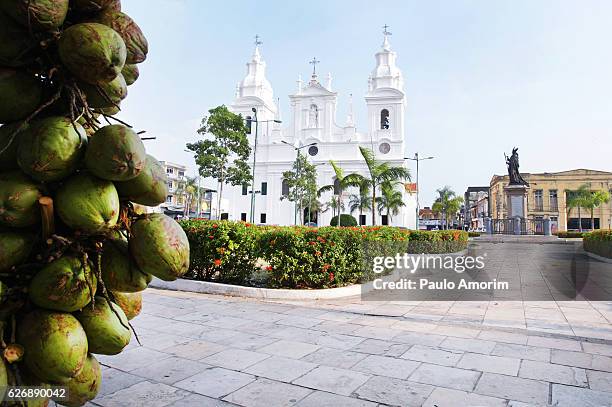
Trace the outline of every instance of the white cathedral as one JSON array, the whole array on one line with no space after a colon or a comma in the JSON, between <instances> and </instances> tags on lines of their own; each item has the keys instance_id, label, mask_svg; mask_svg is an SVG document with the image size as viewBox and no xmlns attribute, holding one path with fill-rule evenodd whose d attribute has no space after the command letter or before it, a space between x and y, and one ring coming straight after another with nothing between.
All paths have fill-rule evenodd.
<instances>
[{"instance_id":1,"label":"white cathedral","mask_svg":"<svg viewBox=\"0 0 612 407\"><path fill-rule=\"evenodd\" d=\"M329 163L332 159L346 174L358 173L369 177L368 170L359 151L360 146L372 149L377 159L398 166L406 166L405 153L404 125L406 105L403 76L396 64L397 54L391 50L388 34L385 28L382 49L375 54L376 65L368 80L368 89L365 99L368 108L367 133L359 132L354 123L351 98L345 125L339 125L336 118L337 92L332 90L330 73L323 86L316 72L316 59L312 60L313 72L309 81L305 83L300 79L295 93L289 96L292 111L290 121L281 120L279 109L274 98L273 89L265 74L266 64L261 54L259 43L256 38L254 53L247 65L247 76L238 84L234 101L229 109L247 119L254 119L253 108L257 113L257 141L255 146L255 123L250 124L249 144L256 153L255 178L255 201L254 222L264 224L289 225L294 224L295 205L287 199L280 199L288 193L287 185L283 183L282 173L291 169L297 157L296 147L307 146L300 150L317 169L317 186L334 184L336 174ZM233 220L250 220L252 186L248 186L226 187L223 197L227 199L224 217ZM405 206L389 219L383 214L376 213L377 225L386 224L414 229L416 225L416 200L413 192L407 187L401 189ZM329 209L312 215L310 219L320 226L330 225L333 210ZM371 225L371 213L366 212L361 215L353 213L359 224ZM343 191L344 213L349 213L349 195L358 193L357 189ZM298 215L297 223L303 224L309 221L307 210ZM322 204L331 201L331 192L320 197Z\"/></svg>"}]
</instances>

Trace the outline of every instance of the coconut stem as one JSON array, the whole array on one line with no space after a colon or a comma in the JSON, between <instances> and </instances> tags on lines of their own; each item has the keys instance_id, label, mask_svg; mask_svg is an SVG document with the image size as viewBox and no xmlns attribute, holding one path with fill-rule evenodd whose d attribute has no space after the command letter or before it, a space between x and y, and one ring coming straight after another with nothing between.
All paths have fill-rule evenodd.
<instances>
[{"instance_id":1,"label":"coconut stem","mask_svg":"<svg viewBox=\"0 0 612 407\"><path fill-rule=\"evenodd\" d=\"M108 121L110 119L114 120L123 125L129 128L132 128L132 126L125 122L113 116L112 116L102 113L103 117Z\"/></svg>"},{"instance_id":2,"label":"coconut stem","mask_svg":"<svg viewBox=\"0 0 612 407\"><path fill-rule=\"evenodd\" d=\"M23 120L17 129L13 131L11 135L9 136L9 140L5 147L0 150L0 154L4 153L14 141L18 133L19 133L25 129L26 125L42 111L51 105L59 99L61 95L61 87L48 101L44 103L37 109L25 119Z\"/></svg>"},{"instance_id":3,"label":"coconut stem","mask_svg":"<svg viewBox=\"0 0 612 407\"><path fill-rule=\"evenodd\" d=\"M53 235L55 231L54 218L54 209L52 197L44 196L39 199L39 203L41 208L42 222L42 235L44 242L48 239Z\"/></svg>"}]
</instances>

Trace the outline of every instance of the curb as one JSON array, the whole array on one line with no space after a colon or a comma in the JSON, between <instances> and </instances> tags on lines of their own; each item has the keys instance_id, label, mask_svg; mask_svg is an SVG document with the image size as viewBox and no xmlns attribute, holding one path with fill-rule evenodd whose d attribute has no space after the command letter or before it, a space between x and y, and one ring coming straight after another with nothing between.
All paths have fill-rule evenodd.
<instances>
[{"instance_id":1,"label":"curb","mask_svg":"<svg viewBox=\"0 0 612 407\"><path fill-rule=\"evenodd\" d=\"M588 255L586 256L588 256L592 258L603 262L612 264L612 258L609 258L595 254L586 250L583 251Z\"/></svg>"},{"instance_id":2,"label":"curb","mask_svg":"<svg viewBox=\"0 0 612 407\"><path fill-rule=\"evenodd\" d=\"M282 289L250 287L219 283L185 279L178 279L174 281L164 281L154 277L149 286L152 288L208 294L213 294L248 298L282 300L309 300L334 299L358 296L373 289L373 283L356 284L348 286L342 287L323 289ZM401 276L400 271L396 270L394 272L381 278L384 281L391 281ZM454 253L440 253L434 255L447 256L459 256L467 254L467 249Z\"/></svg>"}]
</instances>

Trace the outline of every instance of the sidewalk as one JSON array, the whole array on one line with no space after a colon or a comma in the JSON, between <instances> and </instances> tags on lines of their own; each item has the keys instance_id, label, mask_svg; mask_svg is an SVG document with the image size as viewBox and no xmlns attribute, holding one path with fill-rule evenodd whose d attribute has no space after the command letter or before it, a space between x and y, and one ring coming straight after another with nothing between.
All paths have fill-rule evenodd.
<instances>
[{"instance_id":1,"label":"sidewalk","mask_svg":"<svg viewBox=\"0 0 612 407\"><path fill-rule=\"evenodd\" d=\"M554 334L516 329L504 330L483 324L465 323L473 309L465 304L410 305L406 304L361 304L357 301L334 306L323 304L307 307L302 306L150 289L145 294L144 313L133 321L144 346L133 343L119 356L99 356L100 362L105 365L102 389L93 406L231 406L260 407L291 406L305 407L346 406L372 407L377 406L527 406L552 404L559 406L612 406L612 342L607 340L580 340L569 334ZM439 310L441 319L435 321L410 317L416 315L432 315ZM483 312L484 316L498 308L489 306ZM397 316L401 308L405 315Z\"/></svg>"}]
</instances>

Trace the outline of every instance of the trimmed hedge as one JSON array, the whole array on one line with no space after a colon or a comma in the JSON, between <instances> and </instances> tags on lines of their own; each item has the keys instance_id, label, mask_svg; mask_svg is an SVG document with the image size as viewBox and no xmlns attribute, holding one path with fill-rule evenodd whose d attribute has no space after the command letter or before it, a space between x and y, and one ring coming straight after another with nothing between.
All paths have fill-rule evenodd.
<instances>
[{"instance_id":1,"label":"trimmed hedge","mask_svg":"<svg viewBox=\"0 0 612 407\"><path fill-rule=\"evenodd\" d=\"M555 233L555 235L559 238L583 238L585 234L589 233L588 232L568 231L560 231Z\"/></svg>"},{"instance_id":2,"label":"trimmed hedge","mask_svg":"<svg viewBox=\"0 0 612 407\"><path fill-rule=\"evenodd\" d=\"M591 232L583 234L583 246L585 250L604 257L612 258L612 230L598 230Z\"/></svg>"},{"instance_id":3,"label":"trimmed hedge","mask_svg":"<svg viewBox=\"0 0 612 407\"><path fill-rule=\"evenodd\" d=\"M186 278L250 286L263 286L275 288L325 288L349 285L372 279L371 261L374 256L393 256L398 253L445 253L461 251L467 247L468 236L466 232L454 230L442 231L414 231L392 227L297 227L255 226L244 222L187 220L180 222L188 237L191 247L191 267Z\"/></svg>"},{"instance_id":4,"label":"trimmed hedge","mask_svg":"<svg viewBox=\"0 0 612 407\"><path fill-rule=\"evenodd\" d=\"M357 221L352 215L346 214L342 214L340 217L340 226L344 226L349 227L356 226L358 225ZM338 224L338 215L335 216L331 218L330 225L333 226L337 226Z\"/></svg>"},{"instance_id":5,"label":"trimmed hedge","mask_svg":"<svg viewBox=\"0 0 612 407\"><path fill-rule=\"evenodd\" d=\"M481 233L479 232L475 232L471 231L473 232L468 232L468 236L471 237L480 237L481 235Z\"/></svg>"}]
</instances>

